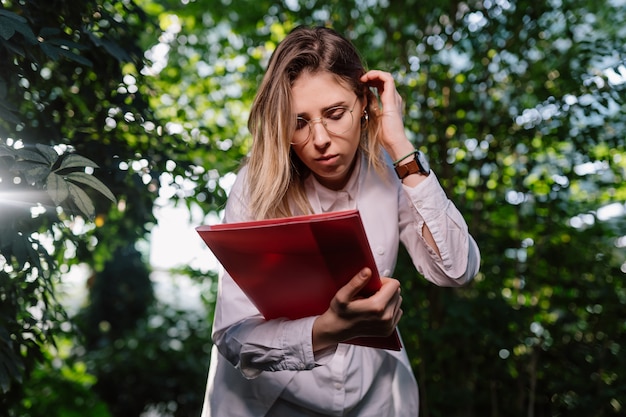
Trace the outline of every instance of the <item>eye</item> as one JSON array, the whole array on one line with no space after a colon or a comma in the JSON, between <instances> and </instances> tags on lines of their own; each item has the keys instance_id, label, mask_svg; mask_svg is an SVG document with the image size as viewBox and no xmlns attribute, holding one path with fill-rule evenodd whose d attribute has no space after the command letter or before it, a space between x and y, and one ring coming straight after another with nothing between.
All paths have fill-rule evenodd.
<instances>
[{"instance_id":1,"label":"eye","mask_svg":"<svg viewBox=\"0 0 626 417\"><path fill-rule=\"evenodd\" d=\"M305 119L301 117L297 117L296 122L296 130L300 130L306 128L308 124L308 121Z\"/></svg>"},{"instance_id":2,"label":"eye","mask_svg":"<svg viewBox=\"0 0 626 417\"><path fill-rule=\"evenodd\" d=\"M341 119L348 110L347 108L343 107L337 107L329 109L328 110L324 116L325 118L333 120L337 120Z\"/></svg>"}]
</instances>

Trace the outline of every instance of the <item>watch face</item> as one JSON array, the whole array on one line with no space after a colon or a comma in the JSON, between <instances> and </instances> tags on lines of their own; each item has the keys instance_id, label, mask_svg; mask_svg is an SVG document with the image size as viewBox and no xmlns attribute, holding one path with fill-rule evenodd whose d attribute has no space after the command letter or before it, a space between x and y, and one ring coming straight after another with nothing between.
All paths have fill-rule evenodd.
<instances>
[{"instance_id":1,"label":"watch face","mask_svg":"<svg viewBox=\"0 0 626 417\"><path fill-rule=\"evenodd\" d=\"M428 161L424 154L420 151L419 153L418 151L418 162L420 163L421 167L426 174L429 174L430 172L430 166Z\"/></svg>"}]
</instances>

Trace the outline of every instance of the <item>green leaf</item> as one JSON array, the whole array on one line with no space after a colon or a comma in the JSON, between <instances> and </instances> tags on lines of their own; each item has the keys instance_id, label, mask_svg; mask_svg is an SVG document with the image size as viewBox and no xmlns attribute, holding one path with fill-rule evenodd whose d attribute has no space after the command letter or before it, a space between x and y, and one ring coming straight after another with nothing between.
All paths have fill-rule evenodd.
<instances>
[{"instance_id":1,"label":"green leaf","mask_svg":"<svg viewBox=\"0 0 626 417\"><path fill-rule=\"evenodd\" d=\"M90 220L94 218L95 212L95 208L90 198L81 188L74 184L68 182L69 189L69 193L72 200L80 211Z\"/></svg>"},{"instance_id":2,"label":"green leaf","mask_svg":"<svg viewBox=\"0 0 626 417\"><path fill-rule=\"evenodd\" d=\"M63 32L58 28L50 27L45 27L40 30L39 34L43 39L47 39L53 36L56 36Z\"/></svg>"},{"instance_id":3,"label":"green leaf","mask_svg":"<svg viewBox=\"0 0 626 417\"><path fill-rule=\"evenodd\" d=\"M58 61L60 57L59 51L61 50L57 47L49 44L45 42L40 43L40 47L45 54L51 59L55 61Z\"/></svg>"},{"instance_id":4,"label":"green leaf","mask_svg":"<svg viewBox=\"0 0 626 417\"><path fill-rule=\"evenodd\" d=\"M8 11L9 10L0 9L0 16L5 17L11 20L21 23L27 23L27 19L15 13Z\"/></svg>"},{"instance_id":5,"label":"green leaf","mask_svg":"<svg viewBox=\"0 0 626 417\"><path fill-rule=\"evenodd\" d=\"M35 144L37 151L43 155L51 166L58 160L59 156L59 154L55 151L53 147L40 144Z\"/></svg>"},{"instance_id":6,"label":"green leaf","mask_svg":"<svg viewBox=\"0 0 626 417\"><path fill-rule=\"evenodd\" d=\"M2 36L5 40L9 40L13 36L16 31L23 35L24 39L29 43L33 45L37 44L38 40L27 23L27 20L16 14L2 10L3 13L0 13L0 25L3 29ZM10 36L6 37L4 36L10 32L12 32Z\"/></svg>"},{"instance_id":7,"label":"green leaf","mask_svg":"<svg viewBox=\"0 0 626 417\"><path fill-rule=\"evenodd\" d=\"M98 179L92 175L86 173L80 172L73 172L66 175L67 180L87 185L93 188L102 194L114 203L117 201L115 197L108 187Z\"/></svg>"},{"instance_id":8,"label":"green leaf","mask_svg":"<svg viewBox=\"0 0 626 417\"><path fill-rule=\"evenodd\" d=\"M53 38L40 43L40 46L47 56L56 61L62 56L80 64L91 67L94 64L88 59L71 51L69 48L73 49L82 50L86 49L85 46L78 43L58 38Z\"/></svg>"},{"instance_id":9,"label":"green leaf","mask_svg":"<svg viewBox=\"0 0 626 417\"><path fill-rule=\"evenodd\" d=\"M90 38L96 46L103 47L108 53L114 57L121 63L133 61L127 51L116 43L108 39L104 38L98 38L95 34L89 33Z\"/></svg>"},{"instance_id":10,"label":"green leaf","mask_svg":"<svg viewBox=\"0 0 626 417\"><path fill-rule=\"evenodd\" d=\"M65 39L56 37L57 38L46 38L45 42L52 45L61 46L65 46L64 50L75 49L80 50L84 50L89 49L85 45Z\"/></svg>"},{"instance_id":11,"label":"green leaf","mask_svg":"<svg viewBox=\"0 0 626 417\"><path fill-rule=\"evenodd\" d=\"M15 150L12 148L2 144L0 144L0 157L5 156L11 156L9 157L15 158Z\"/></svg>"},{"instance_id":12,"label":"green leaf","mask_svg":"<svg viewBox=\"0 0 626 417\"><path fill-rule=\"evenodd\" d=\"M15 173L24 177L28 184L34 184L38 183L42 181L47 177L50 172L50 166L46 164L43 164L36 162L21 160L23 161L16 161L11 168L11 171Z\"/></svg>"},{"instance_id":13,"label":"green leaf","mask_svg":"<svg viewBox=\"0 0 626 417\"><path fill-rule=\"evenodd\" d=\"M18 15L7 10L2 9L0 12L0 37L8 41L15 33L17 31L22 32L16 27L21 26L23 31L25 26L26 30L30 30L30 28L26 25L27 21L24 17ZM33 36L31 39L34 38L34 33Z\"/></svg>"},{"instance_id":14,"label":"green leaf","mask_svg":"<svg viewBox=\"0 0 626 417\"><path fill-rule=\"evenodd\" d=\"M82 167L89 167L98 168L98 165L94 162L87 158L76 154L67 154L63 159L59 168L57 169L60 170L69 168Z\"/></svg>"},{"instance_id":15,"label":"green leaf","mask_svg":"<svg viewBox=\"0 0 626 417\"><path fill-rule=\"evenodd\" d=\"M0 391L4 394L8 393L10 389L11 384L11 380L8 376L9 371L5 365L6 364L8 365L12 363L10 359L6 359L2 357L4 355L0 355Z\"/></svg>"},{"instance_id":16,"label":"green leaf","mask_svg":"<svg viewBox=\"0 0 626 417\"><path fill-rule=\"evenodd\" d=\"M62 176L61 176L53 172L48 175L46 182L46 190L55 205L59 205L68 198L69 194L69 186Z\"/></svg>"},{"instance_id":17,"label":"green leaf","mask_svg":"<svg viewBox=\"0 0 626 417\"><path fill-rule=\"evenodd\" d=\"M36 184L42 181L47 177L50 172L50 167L45 165L38 164L35 166L34 164L32 168L25 171L24 174L26 181L30 184Z\"/></svg>"},{"instance_id":18,"label":"green leaf","mask_svg":"<svg viewBox=\"0 0 626 417\"><path fill-rule=\"evenodd\" d=\"M12 24L13 23L6 21L9 19L7 19L2 16L0 16L0 37L6 40L9 40L15 33L15 29Z\"/></svg>"},{"instance_id":19,"label":"green leaf","mask_svg":"<svg viewBox=\"0 0 626 417\"><path fill-rule=\"evenodd\" d=\"M24 366L22 362L22 358L15 353L11 348L11 340L0 340L0 389L3 393L7 393L9 391L11 384L11 380L14 380L18 383L22 383L22 379L24 370Z\"/></svg>"},{"instance_id":20,"label":"green leaf","mask_svg":"<svg viewBox=\"0 0 626 417\"><path fill-rule=\"evenodd\" d=\"M40 153L27 148L16 149L16 153L19 159L30 162L36 162L42 164L47 164L48 162L47 158Z\"/></svg>"},{"instance_id":21,"label":"green leaf","mask_svg":"<svg viewBox=\"0 0 626 417\"><path fill-rule=\"evenodd\" d=\"M71 51L66 50L61 48L59 48L59 53L69 59L82 65L90 67L93 65L92 61L86 58Z\"/></svg>"}]
</instances>

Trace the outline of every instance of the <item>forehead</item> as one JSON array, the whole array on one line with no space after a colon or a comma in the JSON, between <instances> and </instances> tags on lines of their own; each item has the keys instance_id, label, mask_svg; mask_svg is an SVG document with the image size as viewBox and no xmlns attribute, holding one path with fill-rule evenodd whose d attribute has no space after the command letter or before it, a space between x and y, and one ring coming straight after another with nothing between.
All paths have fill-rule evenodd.
<instances>
[{"instance_id":1,"label":"forehead","mask_svg":"<svg viewBox=\"0 0 626 417\"><path fill-rule=\"evenodd\" d=\"M330 106L344 104L350 104L354 101L355 95L351 89L334 74L327 72L312 73L308 72L304 72L294 81L291 87L293 112L297 114L308 114L317 113Z\"/></svg>"}]
</instances>

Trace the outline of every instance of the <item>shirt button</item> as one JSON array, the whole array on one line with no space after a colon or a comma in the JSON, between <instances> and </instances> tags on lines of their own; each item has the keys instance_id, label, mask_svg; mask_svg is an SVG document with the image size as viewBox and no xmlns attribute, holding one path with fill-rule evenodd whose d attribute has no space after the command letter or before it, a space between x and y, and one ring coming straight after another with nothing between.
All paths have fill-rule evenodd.
<instances>
[{"instance_id":1,"label":"shirt button","mask_svg":"<svg viewBox=\"0 0 626 417\"><path fill-rule=\"evenodd\" d=\"M382 275L386 277L388 277L391 271L387 269L386 268L383 272L382 270Z\"/></svg>"},{"instance_id":2,"label":"shirt button","mask_svg":"<svg viewBox=\"0 0 626 417\"><path fill-rule=\"evenodd\" d=\"M341 383L336 382L334 385L335 385L335 389L340 390L342 386Z\"/></svg>"},{"instance_id":3,"label":"shirt button","mask_svg":"<svg viewBox=\"0 0 626 417\"><path fill-rule=\"evenodd\" d=\"M383 255L385 253L385 249L383 247L379 247L376 249L376 253L379 255Z\"/></svg>"}]
</instances>

